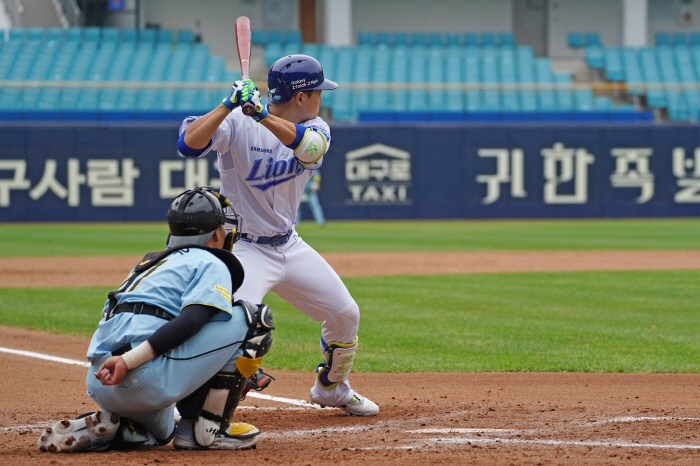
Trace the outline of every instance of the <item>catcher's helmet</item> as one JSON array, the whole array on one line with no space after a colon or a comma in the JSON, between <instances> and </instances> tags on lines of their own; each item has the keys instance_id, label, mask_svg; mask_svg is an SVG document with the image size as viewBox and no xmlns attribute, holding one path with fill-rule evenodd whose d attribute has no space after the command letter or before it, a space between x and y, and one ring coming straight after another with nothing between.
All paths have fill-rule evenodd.
<instances>
[{"instance_id":1,"label":"catcher's helmet","mask_svg":"<svg viewBox=\"0 0 700 466\"><path fill-rule=\"evenodd\" d=\"M337 83L324 78L323 70L320 63L311 56L298 54L283 57L277 60L270 68L268 75L268 101L283 104L288 102L299 92L313 90L332 90L338 87Z\"/></svg>"},{"instance_id":2,"label":"catcher's helmet","mask_svg":"<svg viewBox=\"0 0 700 466\"><path fill-rule=\"evenodd\" d=\"M219 193L218 188L208 187L198 187L180 194L172 203L167 214L167 220L170 232L166 243L168 248L188 244L204 245L213 235L215 230L226 223L233 225L232 232L228 234L224 248L230 250L233 244L238 237L237 231L242 220L225 196ZM229 208L232 216L227 217L224 211Z\"/></svg>"}]
</instances>

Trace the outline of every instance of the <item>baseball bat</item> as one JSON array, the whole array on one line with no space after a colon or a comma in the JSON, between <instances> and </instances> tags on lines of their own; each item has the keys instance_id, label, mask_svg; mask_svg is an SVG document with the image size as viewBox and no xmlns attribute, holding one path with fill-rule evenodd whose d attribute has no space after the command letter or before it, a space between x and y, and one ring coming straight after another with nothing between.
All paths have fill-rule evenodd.
<instances>
[{"instance_id":1,"label":"baseball bat","mask_svg":"<svg viewBox=\"0 0 700 466\"><path fill-rule=\"evenodd\" d=\"M235 29L237 49L241 68L242 78L244 80L249 78L249 63L251 52L251 31L249 18L245 16L239 16L235 22ZM256 111L255 106L251 103L247 103L242 106L243 113L248 116L253 115Z\"/></svg>"}]
</instances>

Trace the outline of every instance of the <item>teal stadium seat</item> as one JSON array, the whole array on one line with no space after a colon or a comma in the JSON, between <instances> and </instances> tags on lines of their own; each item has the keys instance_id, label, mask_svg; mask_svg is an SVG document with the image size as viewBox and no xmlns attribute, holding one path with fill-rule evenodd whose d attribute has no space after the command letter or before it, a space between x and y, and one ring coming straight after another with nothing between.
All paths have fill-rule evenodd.
<instances>
[{"instance_id":1,"label":"teal stadium seat","mask_svg":"<svg viewBox=\"0 0 700 466\"><path fill-rule=\"evenodd\" d=\"M390 39L390 43L396 46L408 46L411 41L408 33L399 31L391 34Z\"/></svg>"},{"instance_id":2,"label":"teal stadium seat","mask_svg":"<svg viewBox=\"0 0 700 466\"><path fill-rule=\"evenodd\" d=\"M0 51L0 79L7 79L7 75L8 76L21 49L21 44L17 42L7 42Z\"/></svg>"},{"instance_id":3,"label":"teal stadium seat","mask_svg":"<svg viewBox=\"0 0 700 466\"><path fill-rule=\"evenodd\" d=\"M63 110L74 110L78 108L78 103L80 98L81 90L78 88L64 88L61 93L59 100L58 107Z\"/></svg>"},{"instance_id":4,"label":"teal stadium seat","mask_svg":"<svg viewBox=\"0 0 700 466\"><path fill-rule=\"evenodd\" d=\"M477 34L473 33L462 33L461 38L461 43L465 46L475 46L479 45L479 42Z\"/></svg>"},{"instance_id":5,"label":"teal stadium seat","mask_svg":"<svg viewBox=\"0 0 700 466\"><path fill-rule=\"evenodd\" d=\"M513 46L515 45L514 34L510 32L500 32L502 33L498 33L497 38L498 45L502 47L508 47Z\"/></svg>"},{"instance_id":6,"label":"teal stadium seat","mask_svg":"<svg viewBox=\"0 0 700 466\"><path fill-rule=\"evenodd\" d=\"M393 45L393 41L392 37L390 33L386 31L378 31L374 33L374 43L377 45L383 44L386 45Z\"/></svg>"},{"instance_id":7,"label":"teal stadium seat","mask_svg":"<svg viewBox=\"0 0 700 466\"><path fill-rule=\"evenodd\" d=\"M592 92L590 88L578 88L574 91L575 109L576 111L583 112L593 111L595 109L594 105L594 101Z\"/></svg>"},{"instance_id":8,"label":"teal stadium seat","mask_svg":"<svg viewBox=\"0 0 700 466\"><path fill-rule=\"evenodd\" d=\"M122 43L126 42L131 43L138 41L138 33L137 29L133 28L122 28L120 32L120 38Z\"/></svg>"},{"instance_id":9,"label":"teal stadium seat","mask_svg":"<svg viewBox=\"0 0 700 466\"><path fill-rule=\"evenodd\" d=\"M45 33L46 37L46 41L53 42L61 43L63 40L63 29L59 27L50 27L46 29Z\"/></svg>"},{"instance_id":10,"label":"teal stadium seat","mask_svg":"<svg viewBox=\"0 0 700 466\"><path fill-rule=\"evenodd\" d=\"M70 27L65 29L64 34L64 38L66 42L82 42L82 32L81 28L75 27Z\"/></svg>"},{"instance_id":11,"label":"teal stadium seat","mask_svg":"<svg viewBox=\"0 0 700 466\"><path fill-rule=\"evenodd\" d=\"M8 41L10 42L14 42L23 43L25 40L25 32L24 28L19 27L21 28L13 28L9 29L8 34Z\"/></svg>"},{"instance_id":12,"label":"teal stadium seat","mask_svg":"<svg viewBox=\"0 0 700 466\"><path fill-rule=\"evenodd\" d=\"M671 33L670 41L672 46L687 45L688 45L688 38L686 34L684 33L677 32L672 34Z\"/></svg>"},{"instance_id":13,"label":"teal stadium seat","mask_svg":"<svg viewBox=\"0 0 700 466\"><path fill-rule=\"evenodd\" d=\"M99 42L101 39L101 28L97 27L94 27L84 27L83 30L82 40L86 42Z\"/></svg>"},{"instance_id":14,"label":"teal stadium seat","mask_svg":"<svg viewBox=\"0 0 700 466\"><path fill-rule=\"evenodd\" d=\"M301 32L298 30L288 30L283 32L283 36L282 38L284 43L301 44L302 40Z\"/></svg>"},{"instance_id":15,"label":"teal stadium seat","mask_svg":"<svg viewBox=\"0 0 700 466\"><path fill-rule=\"evenodd\" d=\"M450 47L451 46L457 46L461 45L460 42L460 34L456 32L448 32L446 33L445 34L445 40L446 46Z\"/></svg>"},{"instance_id":16,"label":"teal stadium seat","mask_svg":"<svg viewBox=\"0 0 700 466\"><path fill-rule=\"evenodd\" d=\"M584 37L585 45L588 46L602 46L599 33L595 32L586 32L585 34L584 32Z\"/></svg>"},{"instance_id":17,"label":"teal stadium seat","mask_svg":"<svg viewBox=\"0 0 700 466\"><path fill-rule=\"evenodd\" d=\"M374 45L372 32L367 31L359 31L357 34L357 44L360 45Z\"/></svg>"},{"instance_id":18,"label":"teal stadium seat","mask_svg":"<svg viewBox=\"0 0 700 466\"><path fill-rule=\"evenodd\" d=\"M174 35L172 29L157 29L156 36L156 42L161 43L172 44L174 40Z\"/></svg>"},{"instance_id":19,"label":"teal stadium seat","mask_svg":"<svg viewBox=\"0 0 700 466\"><path fill-rule=\"evenodd\" d=\"M39 27L29 27L25 29L25 37L27 41L38 41L43 42L45 39L45 32L43 28Z\"/></svg>"},{"instance_id":20,"label":"teal stadium seat","mask_svg":"<svg viewBox=\"0 0 700 466\"><path fill-rule=\"evenodd\" d=\"M4 87L0 96L0 108L6 110L18 110L22 109L23 93L21 88L11 87Z\"/></svg>"},{"instance_id":21,"label":"teal stadium seat","mask_svg":"<svg viewBox=\"0 0 700 466\"><path fill-rule=\"evenodd\" d=\"M122 90L119 88L110 87L101 89L98 94L98 101L97 108L102 111L114 111L118 109L119 98Z\"/></svg>"},{"instance_id":22,"label":"teal stadium seat","mask_svg":"<svg viewBox=\"0 0 700 466\"><path fill-rule=\"evenodd\" d=\"M283 44L282 36L282 32L279 30L268 30L267 33L267 45L275 43Z\"/></svg>"},{"instance_id":23,"label":"teal stadium seat","mask_svg":"<svg viewBox=\"0 0 700 466\"><path fill-rule=\"evenodd\" d=\"M696 32L693 32L689 34L689 41L691 46L700 45L700 33Z\"/></svg>"},{"instance_id":24,"label":"teal stadium seat","mask_svg":"<svg viewBox=\"0 0 700 466\"><path fill-rule=\"evenodd\" d=\"M435 46L442 47L444 44L444 38L442 34L440 33L428 33L427 41L427 45L430 46Z\"/></svg>"},{"instance_id":25,"label":"teal stadium seat","mask_svg":"<svg viewBox=\"0 0 700 466\"><path fill-rule=\"evenodd\" d=\"M179 29L177 32L177 43L192 44L194 41L194 35L192 31L187 29Z\"/></svg>"},{"instance_id":26,"label":"teal stadium seat","mask_svg":"<svg viewBox=\"0 0 700 466\"><path fill-rule=\"evenodd\" d=\"M574 100L572 86L572 81L570 73L561 72L554 73L555 82L557 86L556 90L556 94L558 109L560 111L572 111L574 108Z\"/></svg>"},{"instance_id":27,"label":"teal stadium seat","mask_svg":"<svg viewBox=\"0 0 700 466\"><path fill-rule=\"evenodd\" d=\"M152 82L165 80L168 67L172 56L171 47L171 43L167 42L158 42L153 55L151 59L145 79Z\"/></svg>"},{"instance_id":28,"label":"teal stadium seat","mask_svg":"<svg viewBox=\"0 0 700 466\"><path fill-rule=\"evenodd\" d=\"M586 61L589 67L593 69L600 69L604 68L605 62L604 56L604 52L602 47L598 45L591 45L585 47L585 53Z\"/></svg>"},{"instance_id":29,"label":"teal stadium seat","mask_svg":"<svg viewBox=\"0 0 700 466\"><path fill-rule=\"evenodd\" d=\"M264 54L264 58L266 66L270 66L278 59L283 56L282 49L282 44L278 42L269 42L265 47Z\"/></svg>"},{"instance_id":30,"label":"teal stadium seat","mask_svg":"<svg viewBox=\"0 0 700 466\"><path fill-rule=\"evenodd\" d=\"M207 82L219 82L223 81L225 71L225 67L224 58L220 56L211 56L205 73L204 80Z\"/></svg>"},{"instance_id":31,"label":"teal stadium seat","mask_svg":"<svg viewBox=\"0 0 700 466\"><path fill-rule=\"evenodd\" d=\"M139 42L150 43L152 44L156 42L157 36L157 30L153 28L145 28L139 30Z\"/></svg>"},{"instance_id":32,"label":"teal stadium seat","mask_svg":"<svg viewBox=\"0 0 700 466\"><path fill-rule=\"evenodd\" d=\"M671 45L671 41L670 34L665 32L658 32L654 34L655 44L656 46L664 45L668 46Z\"/></svg>"},{"instance_id":33,"label":"teal stadium seat","mask_svg":"<svg viewBox=\"0 0 700 466\"><path fill-rule=\"evenodd\" d=\"M614 47L608 46L604 48L604 67L607 79L610 81L622 82L625 78L623 63L619 47Z\"/></svg>"},{"instance_id":34,"label":"teal stadium seat","mask_svg":"<svg viewBox=\"0 0 700 466\"><path fill-rule=\"evenodd\" d=\"M584 35L580 32L568 32L567 35L567 43L570 48L574 48L576 49L584 47Z\"/></svg>"},{"instance_id":35,"label":"teal stadium seat","mask_svg":"<svg viewBox=\"0 0 700 466\"><path fill-rule=\"evenodd\" d=\"M483 32L480 36L480 45L485 46L492 46L497 45L496 39L496 35L495 33L487 32Z\"/></svg>"},{"instance_id":36,"label":"teal stadium seat","mask_svg":"<svg viewBox=\"0 0 700 466\"><path fill-rule=\"evenodd\" d=\"M97 81L111 80L112 78L108 73L109 69L113 63L117 44L116 42L102 42L99 47L95 55L95 59L91 63L87 73L87 79Z\"/></svg>"},{"instance_id":37,"label":"teal stadium seat","mask_svg":"<svg viewBox=\"0 0 700 466\"><path fill-rule=\"evenodd\" d=\"M45 80L49 79L50 73L54 62L58 54L59 44L54 41L46 41L40 49L29 72L28 79L35 80Z\"/></svg>"},{"instance_id":38,"label":"teal stadium seat","mask_svg":"<svg viewBox=\"0 0 700 466\"><path fill-rule=\"evenodd\" d=\"M643 88L643 80L637 52L636 48L624 48L622 51L622 58L625 71L625 78L627 85L628 93L635 95L642 95L644 91Z\"/></svg>"},{"instance_id":39,"label":"teal stadium seat","mask_svg":"<svg viewBox=\"0 0 700 466\"><path fill-rule=\"evenodd\" d=\"M115 27L103 27L101 33L101 40L104 42L110 42L114 43L119 42L120 38L120 30Z\"/></svg>"},{"instance_id":40,"label":"teal stadium seat","mask_svg":"<svg viewBox=\"0 0 700 466\"><path fill-rule=\"evenodd\" d=\"M252 30L251 33L251 41L252 45L264 46L267 42L267 37L266 32L265 30L261 30L257 29L259 30Z\"/></svg>"},{"instance_id":41,"label":"teal stadium seat","mask_svg":"<svg viewBox=\"0 0 700 466\"><path fill-rule=\"evenodd\" d=\"M420 32L412 32L410 35L410 45L417 46L424 46L428 45L428 36L426 33Z\"/></svg>"},{"instance_id":42,"label":"teal stadium seat","mask_svg":"<svg viewBox=\"0 0 700 466\"><path fill-rule=\"evenodd\" d=\"M65 41L59 48L55 59L46 77L47 80L64 80L68 79L68 74L72 67L78 53L79 47L79 43L74 41Z\"/></svg>"}]
</instances>

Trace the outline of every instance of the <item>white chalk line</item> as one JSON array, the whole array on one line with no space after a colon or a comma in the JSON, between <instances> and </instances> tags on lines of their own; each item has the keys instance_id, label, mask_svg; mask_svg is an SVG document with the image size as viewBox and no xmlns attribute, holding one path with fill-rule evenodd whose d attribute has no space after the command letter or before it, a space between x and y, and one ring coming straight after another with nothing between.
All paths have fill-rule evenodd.
<instances>
[{"instance_id":1,"label":"white chalk line","mask_svg":"<svg viewBox=\"0 0 700 466\"><path fill-rule=\"evenodd\" d=\"M481 438L462 437L454 438L426 439L431 443L451 444L482 443L564 445L628 447L667 449L685 449L700 450L700 445L647 444L626 442L584 441L562 440L500 438ZM67 364L89 367L90 363L33 352L0 347L0 352L2 352ZM604 424L604 423L650 421L677 420L687 420L698 421L700 418L652 417L622 417L585 424L589 426ZM412 433L476 433L517 432L509 429L419 429L405 432ZM322 409L321 407L303 400L297 400L249 392L246 396L311 408ZM292 435L299 434L334 432L349 433L369 430L366 426L307 430L287 433ZM35 425L17 426L0 428L4 432L18 431L37 428L44 428L53 424L50 422ZM406 445L393 447L374 447L360 448L355 450L388 449L407 449L423 447L418 445ZM267 433L266 437L281 437L290 436L283 433ZM265 408L245 407L245 409L257 409L276 410L281 408ZM301 409L299 408L285 408L289 409Z\"/></svg>"},{"instance_id":2,"label":"white chalk line","mask_svg":"<svg viewBox=\"0 0 700 466\"><path fill-rule=\"evenodd\" d=\"M2 352L55 362L86 367L90 367L90 363L86 361L81 361L58 357L40 353L33 352L0 347L0 352ZM246 396L249 397L262 399L276 402L285 403L297 406L301 406L308 408L322 409L321 407L304 400L299 400L261 394L250 390ZM254 409L252 406L248 409Z\"/></svg>"}]
</instances>

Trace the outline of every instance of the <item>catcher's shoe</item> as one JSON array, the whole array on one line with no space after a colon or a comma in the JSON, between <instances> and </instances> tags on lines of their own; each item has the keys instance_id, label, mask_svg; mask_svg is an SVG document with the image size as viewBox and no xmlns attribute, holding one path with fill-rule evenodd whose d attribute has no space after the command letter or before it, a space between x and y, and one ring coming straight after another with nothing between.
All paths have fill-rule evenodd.
<instances>
[{"instance_id":1,"label":"catcher's shoe","mask_svg":"<svg viewBox=\"0 0 700 466\"><path fill-rule=\"evenodd\" d=\"M58 422L52 427L47 428L38 441L39 451L56 453L63 452L76 452L81 451L90 452L103 451L109 449L110 443L114 438L121 422L119 418L115 413L99 411L95 413L89 413L76 420L63 420Z\"/></svg>"},{"instance_id":2,"label":"catcher's shoe","mask_svg":"<svg viewBox=\"0 0 700 466\"><path fill-rule=\"evenodd\" d=\"M315 400L310 392L310 401L315 404L319 404L322 408L329 407L334 407L342 409L350 414L358 416L373 416L379 414L379 407L372 401L360 395L354 391L351 400L344 404L336 406L332 406L321 403Z\"/></svg>"},{"instance_id":3,"label":"catcher's shoe","mask_svg":"<svg viewBox=\"0 0 700 466\"><path fill-rule=\"evenodd\" d=\"M177 429L173 444L176 449L201 450L240 450L255 449L258 435L261 431L251 424L243 423L231 423L223 430L218 433L214 441L211 445L205 447L198 444L194 438L194 434L190 428L181 429Z\"/></svg>"}]
</instances>

